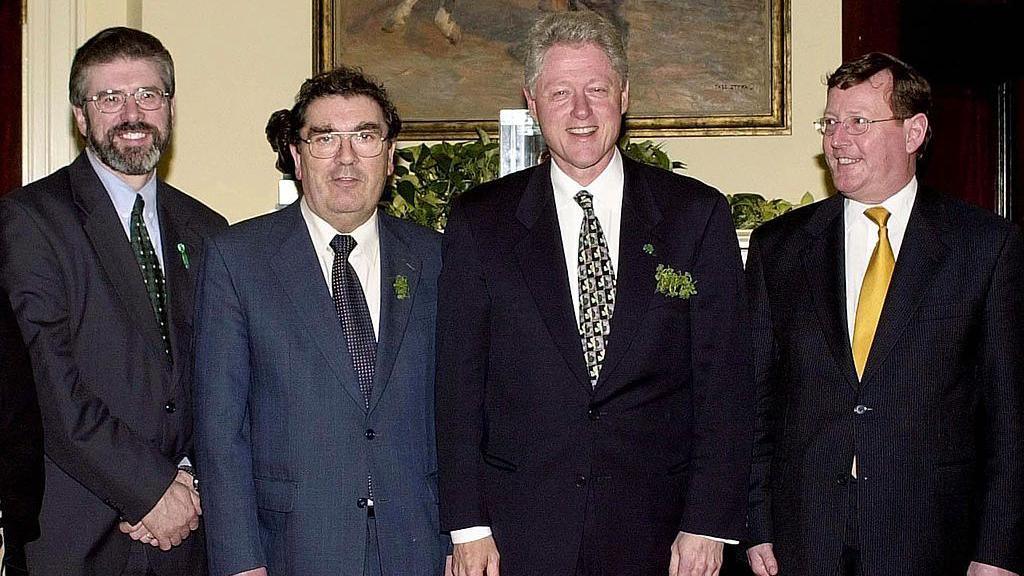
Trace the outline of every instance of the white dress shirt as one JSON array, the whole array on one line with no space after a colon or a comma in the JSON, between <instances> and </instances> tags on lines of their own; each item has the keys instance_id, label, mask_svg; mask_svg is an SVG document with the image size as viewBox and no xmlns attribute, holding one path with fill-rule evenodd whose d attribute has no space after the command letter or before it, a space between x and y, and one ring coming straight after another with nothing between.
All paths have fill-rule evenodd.
<instances>
[{"instance_id":1,"label":"white dress shirt","mask_svg":"<svg viewBox=\"0 0 1024 576\"><path fill-rule=\"evenodd\" d=\"M348 234L356 240L357 244L349 256L348 260L354 270L362 288L369 310L375 335L379 341L380 307L381 309L380 246L377 214L376 210L367 221ZM330 293L333 266L335 254L330 245L335 236L342 233L337 231L327 222L312 211L303 197L300 201L300 209L314 247L324 280Z\"/></svg>"},{"instance_id":2,"label":"white dress shirt","mask_svg":"<svg viewBox=\"0 0 1024 576\"><path fill-rule=\"evenodd\" d=\"M578 259L580 230L584 219L584 212L574 197L581 189L590 192L593 198L593 208L607 242L613 271L617 277L624 180L623 162L620 152L616 147L612 160L602 173L589 185L583 186L576 182L552 161L550 165L550 174L554 195L554 200L568 275L568 280L578 326L580 314ZM461 544L492 536L490 526L475 526L451 531L451 539L454 544ZM736 541L703 536L714 541L732 544Z\"/></svg>"},{"instance_id":3,"label":"white dress shirt","mask_svg":"<svg viewBox=\"0 0 1024 576\"><path fill-rule=\"evenodd\" d=\"M845 272L848 336L852 345L857 306L864 277L871 257L879 238L879 226L865 215L864 211L875 206L845 198L844 203L845 255ZM915 176L901 190L878 205L887 209L890 214L887 224L889 241L893 251L894 259L898 259L899 253L919 186Z\"/></svg>"},{"instance_id":4,"label":"white dress shirt","mask_svg":"<svg viewBox=\"0 0 1024 576\"><path fill-rule=\"evenodd\" d=\"M131 236L130 228L132 212L137 194L142 196L144 202L143 219L152 244L162 270L166 271L163 260L162 241L158 215L157 191L155 173L151 173L149 178L142 188L137 191L118 176L97 158L91 149L86 148L87 157L105 189L113 204L126 235L129 240Z\"/></svg>"}]
</instances>

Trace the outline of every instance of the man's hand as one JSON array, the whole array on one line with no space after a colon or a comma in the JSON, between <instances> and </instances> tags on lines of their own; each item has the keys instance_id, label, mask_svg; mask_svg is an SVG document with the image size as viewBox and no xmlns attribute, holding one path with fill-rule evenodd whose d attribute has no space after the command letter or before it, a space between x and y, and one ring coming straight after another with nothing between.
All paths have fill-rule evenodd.
<instances>
[{"instance_id":1,"label":"man's hand","mask_svg":"<svg viewBox=\"0 0 1024 576\"><path fill-rule=\"evenodd\" d=\"M443 576L454 576L453 567L453 555L446 555L445 566Z\"/></svg>"},{"instance_id":2,"label":"man's hand","mask_svg":"<svg viewBox=\"0 0 1024 576\"><path fill-rule=\"evenodd\" d=\"M1016 573L994 566L977 562L971 562L967 571L967 576L1021 576Z\"/></svg>"},{"instance_id":3,"label":"man's hand","mask_svg":"<svg viewBox=\"0 0 1024 576\"><path fill-rule=\"evenodd\" d=\"M778 563L773 552L773 545L770 543L764 543L749 548L746 553L748 561L754 574L758 576L776 576L778 573Z\"/></svg>"},{"instance_id":4,"label":"man's hand","mask_svg":"<svg viewBox=\"0 0 1024 576\"><path fill-rule=\"evenodd\" d=\"M127 534L134 540L151 545L156 547L160 546L165 550L170 549L161 546L161 541L153 535L152 531L142 522L133 525L126 522L120 522L119 527L120 531ZM183 471L178 471L175 479L175 483L180 484L188 490L192 505L195 510L195 521L189 523L189 530L195 530L198 526L198 517L202 512L199 495L195 490L191 475ZM167 498L168 493L166 491L163 498ZM187 531L181 540L187 537Z\"/></svg>"},{"instance_id":5,"label":"man's hand","mask_svg":"<svg viewBox=\"0 0 1024 576\"><path fill-rule=\"evenodd\" d=\"M724 544L698 535L680 532L671 548L671 558L669 572L669 576L718 576L722 563L723 550Z\"/></svg>"},{"instance_id":6,"label":"man's hand","mask_svg":"<svg viewBox=\"0 0 1024 576\"><path fill-rule=\"evenodd\" d=\"M492 535L478 540L461 544L455 544L452 559L452 571L455 576L499 576L499 554Z\"/></svg>"},{"instance_id":7,"label":"man's hand","mask_svg":"<svg viewBox=\"0 0 1024 576\"><path fill-rule=\"evenodd\" d=\"M140 522L153 538L149 543L166 551L179 544L188 536L190 531L198 528L200 510L198 496L192 488L191 476L182 471L178 471L177 476L151 511ZM131 533L138 533L141 529L135 528ZM145 534L138 539L145 542Z\"/></svg>"}]
</instances>

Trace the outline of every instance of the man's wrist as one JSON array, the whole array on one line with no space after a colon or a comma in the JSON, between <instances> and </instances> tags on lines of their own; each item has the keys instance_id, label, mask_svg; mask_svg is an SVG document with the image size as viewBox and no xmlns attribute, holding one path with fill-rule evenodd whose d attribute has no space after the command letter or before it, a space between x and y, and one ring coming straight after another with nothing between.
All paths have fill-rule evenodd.
<instances>
[{"instance_id":1,"label":"man's wrist","mask_svg":"<svg viewBox=\"0 0 1024 576\"><path fill-rule=\"evenodd\" d=\"M195 473L194 468L189 464L180 464L177 468L179 471L184 472L190 476L192 484L192 488L197 492L199 491L199 480Z\"/></svg>"}]
</instances>

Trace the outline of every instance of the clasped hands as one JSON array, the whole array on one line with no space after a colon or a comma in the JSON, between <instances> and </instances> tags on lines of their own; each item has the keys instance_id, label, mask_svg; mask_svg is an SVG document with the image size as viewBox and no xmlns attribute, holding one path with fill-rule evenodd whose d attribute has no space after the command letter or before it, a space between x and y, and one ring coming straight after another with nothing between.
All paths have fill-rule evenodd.
<instances>
[{"instance_id":1,"label":"clasped hands","mask_svg":"<svg viewBox=\"0 0 1024 576\"><path fill-rule=\"evenodd\" d=\"M132 539L146 543L165 551L180 544L194 530L199 527L199 517L202 513L199 494L193 487L192 476L183 471L179 470L174 480L150 512L138 523L133 525L127 522L120 522L119 527L120 531L129 535Z\"/></svg>"}]
</instances>

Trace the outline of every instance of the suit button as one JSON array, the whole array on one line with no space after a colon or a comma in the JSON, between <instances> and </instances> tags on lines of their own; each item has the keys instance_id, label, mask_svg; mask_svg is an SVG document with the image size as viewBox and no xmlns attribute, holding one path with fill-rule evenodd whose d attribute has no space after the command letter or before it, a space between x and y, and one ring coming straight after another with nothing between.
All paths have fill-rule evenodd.
<instances>
[{"instance_id":1,"label":"suit button","mask_svg":"<svg viewBox=\"0 0 1024 576\"><path fill-rule=\"evenodd\" d=\"M367 429L365 432L365 437L370 440L374 439L375 437L375 431L372 429Z\"/></svg>"},{"instance_id":2,"label":"suit button","mask_svg":"<svg viewBox=\"0 0 1024 576\"><path fill-rule=\"evenodd\" d=\"M841 486L846 484L848 479L850 475L847 473L838 473L836 476L836 483Z\"/></svg>"},{"instance_id":3,"label":"suit button","mask_svg":"<svg viewBox=\"0 0 1024 576\"><path fill-rule=\"evenodd\" d=\"M858 405L853 409L854 413L858 415L862 415L867 412L873 410L873 409L864 405Z\"/></svg>"},{"instance_id":4,"label":"suit button","mask_svg":"<svg viewBox=\"0 0 1024 576\"><path fill-rule=\"evenodd\" d=\"M166 413L171 414L175 413L176 409L176 405L175 405L174 401L170 400L165 404L164 408Z\"/></svg>"},{"instance_id":5,"label":"suit button","mask_svg":"<svg viewBox=\"0 0 1024 576\"><path fill-rule=\"evenodd\" d=\"M365 498L361 498L357 499L357 507L362 509L366 507L367 503L367 499Z\"/></svg>"},{"instance_id":6,"label":"suit button","mask_svg":"<svg viewBox=\"0 0 1024 576\"><path fill-rule=\"evenodd\" d=\"M600 419L600 414L599 410L592 408L588 410L587 414L589 419L593 421L596 421Z\"/></svg>"},{"instance_id":7,"label":"suit button","mask_svg":"<svg viewBox=\"0 0 1024 576\"><path fill-rule=\"evenodd\" d=\"M582 474L578 474L575 479L575 483L576 487L583 487L586 483L586 477Z\"/></svg>"}]
</instances>

